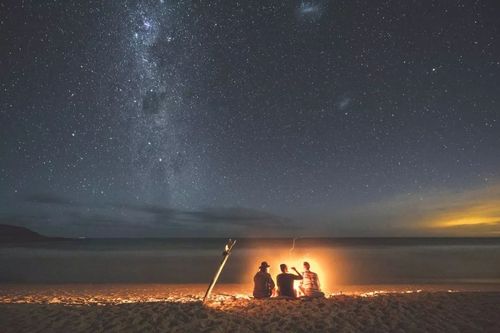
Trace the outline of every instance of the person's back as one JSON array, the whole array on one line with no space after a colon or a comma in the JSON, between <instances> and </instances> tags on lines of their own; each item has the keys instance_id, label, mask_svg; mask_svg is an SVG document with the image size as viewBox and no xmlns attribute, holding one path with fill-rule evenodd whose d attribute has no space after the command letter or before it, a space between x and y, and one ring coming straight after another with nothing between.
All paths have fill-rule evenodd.
<instances>
[{"instance_id":1,"label":"person's back","mask_svg":"<svg viewBox=\"0 0 500 333\"><path fill-rule=\"evenodd\" d=\"M321 292L319 280L318 275L315 273L310 271L310 265L308 262L304 262L304 266L305 270L302 274L303 275L303 279L300 284L300 289L305 296L315 297L320 296L324 296L324 293Z\"/></svg>"},{"instance_id":2,"label":"person's back","mask_svg":"<svg viewBox=\"0 0 500 333\"><path fill-rule=\"evenodd\" d=\"M268 266L267 262L262 262L261 266L259 267L259 271L255 274L254 279L254 285L253 296L256 298L269 298L272 294L272 292L275 286L271 276L267 271Z\"/></svg>"},{"instance_id":3,"label":"person's back","mask_svg":"<svg viewBox=\"0 0 500 333\"><path fill-rule=\"evenodd\" d=\"M277 277L278 295L286 297L297 297L294 288L294 280L301 280L302 276L293 268L297 273L297 275L288 273L287 266L283 263L280 267L282 271Z\"/></svg>"}]
</instances>

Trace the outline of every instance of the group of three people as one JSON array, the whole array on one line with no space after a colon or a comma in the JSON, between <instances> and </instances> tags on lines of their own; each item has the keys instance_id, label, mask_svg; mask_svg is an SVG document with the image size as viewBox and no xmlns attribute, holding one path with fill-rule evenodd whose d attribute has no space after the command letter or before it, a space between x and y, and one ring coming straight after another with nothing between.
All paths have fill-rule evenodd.
<instances>
[{"instance_id":1,"label":"group of three people","mask_svg":"<svg viewBox=\"0 0 500 333\"><path fill-rule=\"evenodd\" d=\"M286 264L280 264L281 273L276 276L277 290L274 282L268 270L270 266L265 261L260 264L259 270L254 277L254 287L253 296L258 299L269 298L274 295L285 298L295 298L298 296L296 291L294 288L294 280L300 280L299 290L300 292L300 296L311 297L323 297L324 295L321 291L318 275L310 270L310 264L307 262L303 262L304 272L300 273L294 267L290 268L297 274L292 274L288 272L288 268Z\"/></svg>"}]
</instances>

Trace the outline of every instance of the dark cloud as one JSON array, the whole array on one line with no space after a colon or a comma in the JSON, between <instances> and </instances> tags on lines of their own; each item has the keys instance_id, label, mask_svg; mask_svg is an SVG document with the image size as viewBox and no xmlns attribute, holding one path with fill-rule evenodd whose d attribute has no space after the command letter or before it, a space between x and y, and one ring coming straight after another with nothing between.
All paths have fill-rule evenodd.
<instances>
[{"instance_id":1,"label":"dark cloud","mask_svg":"<svg viewBox=\"0 0 500 333\"><path fill-rule=\"evenodd\" d=\"M35 193L22 197L21 205L37 208L33 210L18 209L19 213L11 214L4 213L1 221L6 224L41 227L56 230L54 235L68 236L79 234L107 237L133 236L154 237L170 236L173 230L179 235L226 236L259 233L278 235L293 234L312 236L328 234L339 236L351 236L359 234L366 234L372 236L433 236L454 235L495 236L500 233L500 184L493 185L456 193L436 190L424 192L413 195L397 196L367 205L328 212L323 212L321 216L294 215L292 219L268 212L240 207L208 207L196 209L175 208L157 204L119 202L115 203L91 203L74 201L48 193ZM57 228L61 228L66 234L57 234Z\"/></svg>"},{"instance_id":2,"label":"dark cloud","mask_svg":"<svg viewBox=\"0 0 500 333\"><path fill-rule=\"evenodd\" d=\"M262 232L275 234L287 230L298 230L299 226L291 219L266 212L238 207L210 207L194 210L175 208L159 205L135 203L109 203L103 202L98 204L85 202L74 201L48 193L33 193L23 197L19 204L24 207L29 207L30 216L19 213L0 216L0 223L24 226L48 235L70 237L84 236L91 237L155 237L190 236L196 234L206 236L224 236L257 235ZM53 206L60 207L55 210Z\"/></svg>"},{"instance_id":3,"label":"dark cloud","mask_svg":"<svg viewBox=\"0 0 500 333\"><path fill-rule=\"evenodd\" d=\"M33 194L29 194L24 197L24 201L31 203L42 204L54 205L71 206L75 205L75 203L65 198L49 193L31 193Z\"/></svg>"},{"instance_id":4,"label":"dark cloud","mask_svg":"<svg viewBox=\"0 0 500 333\"><path fill-rule=\"evenodd\" d=\"M231 224L243 226L248 225L264 225L270 227L291 226L292 220L287 218L260 211L238 207L212 207L199 210L188 210L176 209L155 205L135 205L117 204L116 207L142 213L146 213L156 216L157 220L165 223L178 222L184 222L210 224Z\"/></svg>"},{"instance_id":5,"label":"dark cloud","mask_svg":"<svg viewBox=\"0 0 500 333\"><path fill-rule=\"evenodd\" d=\"M50 216L46 214L41 213L37 215L27 215L21 213L17 214L12 214L5 216L0 216L0 224L15 225L24 226L40 224L49 220Z\"/></svg>"},{"instance_id":6,"label":"dark cloud","mask_svg":"<svg viewBox=\"0 0 500 333\"><path fill-rule=\"evenodd\" d=\"M143 112L147 114L158 114L160 111L161 102L162 98L162 95L152 91L147 91L146 94L143 99Z\"/></svg>"},{"instance_id":7,"label":"dark cloud","mask_svg":"<svg viewBox=\"0 0 500 333\"><path fill-rule=\"evenodd\" d=\"M124 209L137 212L152 214L167 216L172 216L177 214L180 211L178 210L158 205L142 204L133 204L115 203L110 206L121 209Z\"/></svg>"}]
</instances>

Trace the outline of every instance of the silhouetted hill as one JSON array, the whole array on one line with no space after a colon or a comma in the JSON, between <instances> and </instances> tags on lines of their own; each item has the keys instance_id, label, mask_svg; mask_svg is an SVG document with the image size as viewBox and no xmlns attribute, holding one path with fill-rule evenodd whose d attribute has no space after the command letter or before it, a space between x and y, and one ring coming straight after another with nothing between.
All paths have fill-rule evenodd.
<instances>
[{"instance_id":1,"label":"silhouetted hill","mask_svg":"<svg viewBox=\"0 0 500 333\"><path fill-rule=\"evenodd\" d=\"M0 243L13 242L28 242L37 241L56 240L60 240L63 238L57 238L44 236L27 228L13 225L0 224Z\"/></svg>"}]
</instances>

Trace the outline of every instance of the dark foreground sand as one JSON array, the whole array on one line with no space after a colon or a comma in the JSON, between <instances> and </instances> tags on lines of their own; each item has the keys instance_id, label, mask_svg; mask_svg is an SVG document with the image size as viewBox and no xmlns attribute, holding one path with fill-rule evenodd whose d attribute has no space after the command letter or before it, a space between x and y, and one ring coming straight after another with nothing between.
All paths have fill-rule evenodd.
<instances>
[{"instance_id":1,"label":"dark foreground sand","mask_svg":"<svg viewBox=\"0 0 500 333\"><path fill-rule=\"evenodd\" d=\"M207 306L201 304L202 289L188 286L167 288L154 287L128 288L124 286L104 289L90 287L75 289L69 288L49 289L3 288L0 292L0 332L298 332L500 332L500 292L443 292L433 291L339 295L330 296L326 299L304 300L277 300L257 301L236 292L231 296L218 292Z\"/></svg>"}]
</instances>

